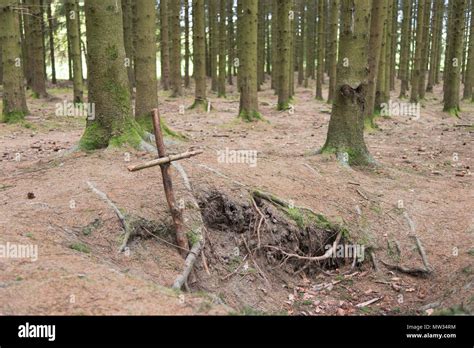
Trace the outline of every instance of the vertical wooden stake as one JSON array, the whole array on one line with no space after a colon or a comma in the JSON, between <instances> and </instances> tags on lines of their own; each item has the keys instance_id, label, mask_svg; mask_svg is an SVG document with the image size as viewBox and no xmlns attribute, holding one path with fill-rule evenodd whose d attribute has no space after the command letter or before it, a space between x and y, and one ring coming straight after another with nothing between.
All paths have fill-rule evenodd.
<instances>
[{"instance_id":1,"label":"vertical wooden stake","mask_svg":"<svg viewBox=\"0 0 474 348\"><path fill-rule=\"evenodd\" d=\"M167 201L172 217L175 230L177 243L180 248L180 253L184 258L188 254L189 246L188 241L184 227L183 220L183 215L181 210L177 206L170 173L170 163L160 165L163 178L164 189ZM152 111L154 131L159 158L162 158L167 156L166 150L164 145L163 136L161 130L161 122L158 108Z\"/></svg>"}]
</instances>

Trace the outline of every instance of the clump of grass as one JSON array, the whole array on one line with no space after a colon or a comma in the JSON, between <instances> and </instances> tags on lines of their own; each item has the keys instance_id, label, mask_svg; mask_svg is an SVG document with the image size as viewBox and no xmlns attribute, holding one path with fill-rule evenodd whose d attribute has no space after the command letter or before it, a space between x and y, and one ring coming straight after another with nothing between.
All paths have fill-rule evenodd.
<instances>
[{"instance_id":1,"label":"clump of grass","mask_svg":"<svg viewBox=\"0 0 474 348\"><path fill-rule=\"evenodd\" d=\"M91 251L89 247L82 243L74 243L70 245L70 248L77 251L84 253L89 254Z\"/></svg>"}]
</instances>

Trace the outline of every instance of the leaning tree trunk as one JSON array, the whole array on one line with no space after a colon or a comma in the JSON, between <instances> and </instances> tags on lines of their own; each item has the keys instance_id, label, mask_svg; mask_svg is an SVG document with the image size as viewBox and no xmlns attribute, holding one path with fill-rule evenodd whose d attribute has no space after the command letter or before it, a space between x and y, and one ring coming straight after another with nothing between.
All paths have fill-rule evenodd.
<instances>
[{"instance_id":1,"label":"leaning tree trunk","mask_svg":"<svg viewBox=\"0 0 474 348\"><path fill-rule=\"evenodd\" d=\"M285 110L289 109L291 101L290 92L291 48L290 41L292 40L291 35L290 10L292 10L291 1L285 0L276 0L277 9L277 51L276 55L277 63L276 67L278 96L278 110Z\"/></svg>"},{"instance_id":2,"label":"leaning tree trunk","mask_svg":"<svg viewBox=\"0 0 474 348\"><path fill-rule=\"evenodd\" d=\"M445 82L446 86L444 96L444 111L457 117L460 110L460 94L461 70L463 47L463 37L465 25L464 17L466 8L466 0L450 0L453 1L452 22L450 40L450 46L449 53L447 58L449 66L448 73L445 77Z\"/></svg>"},{"instance_id":3,"label":"leaning tree trunk","mask_svg":"<svg viewBox=\"0 0 474 348\"><path fill-rule=\"evenodd\" d=\"M182 81L181 68L181 33L180 16L181 2L177 0L171 0L169 3L169 12L171 48L170 51L170 79L172 90L172 97L179 97L183 95Z\"/></svg>"},{"instance_id":4,"label":"leaning tree trunk","mask_svg":"<svg viewBox=\"0 0 474 348\"><path fill-rule=\"evenodd\" d=\"M0 0L0 41L2 44L0 53L3 67L3 108L1 122L16 122L22 120L28 111L25 94L23 70L23 63L20 42L20 27L16 0Z\"/></svg>"},{"instance_id":5,"label":"leaning tree trunk","mask_svg":"<svg viewBox=\"0 0 474 348\"><path fill-rule=\"evenodd\" d=\"M242 12L239 18L239 37L241 40L239 48L240 66L239 72L240 78L239 86L240 92L240 100L239 117L246 121L254 121L262 118L258 110L258 88L257 64L258 54L257 50L258 28L258 3L253 0L241 0Z\"/></svg>"},{"instance_id":6,"label":"leaning tree trunk","mask_svg":"<svg viewBox=\"0 0 474 348\"><path fill-rule=\"evenodd\" d=\"M169 28L169 2L173 0L160 0L160 22L161 26L160 30L161 56L161 85L165 91L169 90L170 86L170 65Z\"/></svg>"},{"instance_id":7,"label":"leaning tree trunk","mask_svg":"<svg viewBox=\"0 0 474 348\"><path fill-rule=\"evenodd\" d=\"M83 92L84 88L82 66L82 60L79 31L79 15L78 0L66 0L66 19L68 40L70 44L71 57L73 68L73 77L74 103L83 103L84 99Z\"/></svg>"},{"instance_id":8,"label":"leaning tree trunk","mask_svg":"<svg viewBox=\"0 0 474 348\"><path fill-rule=\"evenodd\" d=\"M136 4L136 19L134 23L135 29L135 68L136 90L135 120L151 133L153 129L152 119L150 115L152 110L158 107L158 92L156 72L156 36L155 32L156 24L156 19L155 2L146 0L148 1L138 1Z\"/></svg>"},{"instance_id":9,"label":"leaning tree trunk","mask_svg":"<svg viewBox=\"0 0 474 348\"><path fill-rule=\"evenodd\" d=\"M89 115L85 132L80 141L80 148L87 150L91 150L113 146L119 146L126 143L136 147L142 142L141 133L137 124L132 117L131 100L127 70L124 64L125 58L125 52L123 36L123 23L121 6L114 0L85 0L86 23L88 62L88 102L95 106L95 113Z\"/></svg>"},{"instance_id":10,"label":"leaning tree trunk","mask_svg":"<svg viewBox=\"0 0 474 348\"><path fill-rule=\"evenodd\" d=\"M29 65L31 77L30 86L35 96L36 97L43 98L47 97L46 84L46 77L44 67L44 48L42 26L42 10L40 0L27 0L26 4L30 13L30 17L29 21L30 25L29 52L30 54L28 58L30 61Z\"/></svg>"},{"instance_id":11,"label":"leaning tree trunk","mask_svg":"<svg viewBox=\"0 0 474 348\"><path fill-rule=\"evenodd\" d=\"M342 1L341 12L341 22L340 45L335 98L326 142L322 150L323 153L335 153L346 162L351 165L367 165L373 162L364 140L364 110L366 106L366 96L368 84L368 73L367 69L368 53L368 44L367 33L369 33L371 5L371 0L358 0L356 1Z\"/></svg>"},{"instance_id":12,"label":"leaning tree trunk","mask_svg":"<svg viewBox=\"0 0 474 348\"><path fill-rule=\"evenodd\" d=\"M206 38L205 29L205 9L204 0L193 0L193 55L195 87L195 101L191 108L195 108L200 107L205 109L207 105L206 84L206 55L205 42Z\"/></svg>"},{"instance_id":13,"label":"leaning tree trunk","mask_svg":"<svg viewBox=\"0 0 474 348\"><path fill-rule=\"evenodd\" d=\"M376 88L376 84L379 71L379 65L380 61L384 29L383 29L387 19L388 11L388 0L379 0L374 2L371 17L371 22L368 57L368 66L369 70L368 81L366 117L369 121L371 126L375 127L374 118L375 106Z\"/></svg>"}]
</instances>

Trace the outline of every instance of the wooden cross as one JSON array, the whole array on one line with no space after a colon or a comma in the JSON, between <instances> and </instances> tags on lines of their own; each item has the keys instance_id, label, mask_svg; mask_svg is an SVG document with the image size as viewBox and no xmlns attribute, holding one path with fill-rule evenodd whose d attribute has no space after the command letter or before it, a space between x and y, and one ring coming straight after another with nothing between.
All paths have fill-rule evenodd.
<instances>
[{"instance_id":1,"label":"wooden cross","mask_svg":"<svg viewBox=\"0 0 474 348\"><path fill-rule=\"evenodd\" d=\"M158 159L137 165L128 167L129 172L133 172L157 166L159 165L161 169L163 180L164 189L167 201L172 217L176 235L176 240L182 256L185 258L189 250L189 245L186 233L184 227L182 210L177 206L170 172L170 166L172 162L193 157L204 152L201 150L191 151L176 155L167 155L161 130L161 121L159 111L157 108L152 111L153 124L156 143L158 154Z\"/></svg>"}]
</instances>

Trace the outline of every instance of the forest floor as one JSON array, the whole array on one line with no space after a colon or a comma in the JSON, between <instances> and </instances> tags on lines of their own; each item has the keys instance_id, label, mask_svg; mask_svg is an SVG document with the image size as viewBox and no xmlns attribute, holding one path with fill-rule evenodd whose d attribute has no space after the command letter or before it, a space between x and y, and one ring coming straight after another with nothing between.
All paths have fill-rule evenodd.
<instances>
[{"instance_id":1,"label":"forest floor","mask_svg":"<svg viewBox=\"0 0 474 348\"><path fill-rule=\"evenodd\" d=\"M0 244L12 243L38 246L38 259L34 262L27 259L16 260L0 258L0 314L69 314L73 315L132 314L278 314L301 315L382 315L456 313L473 313L474 240L473 139L474 104L464 103L460 120L442 113L441 92L439 88L424 101L420 118L396 117L378 119L379 129L365 135L369 150L380 165L374 169L352 169L342 165L332 157L313 154L324 144L330 116L330 105L314 99L314 89L297 88L293 112L279 112L275 110L276 98L266 85L259 97L261 112L268 122L246 123L238 121L239 95L230 89L226 100L211 94L212 109L209 113L183 109L193 103L192 89L182 99L169 99L166 92L160 91L160 110L169 125L188 137L188 141L168 141L168 152L179 153L193 147L204 149L204 154L182 162L196 193L220 192L245 206L250 188L257 188L311 209L346 227L353 241L374 250L376 259L409 267L423 267L412 235L416 234L422 242L433 273L424 279L389 270L379 262L379 271L375 271L370 259L352 269L350 264L324 269L314 274L283 272L278 266L256 260L251 266L241 267L247 257L235 234L223 229L209 229L206 237L214 249L205 265L200 258L189 285L193 292L178 293L168 289L182 269L183 261L176 249L156 238L134 238L128 254L117 252L123 232L113 209L90 190L86 182L90 181L124 211L159 224L170 224L159 167L130 174L126 167L154 158L150 154L132 149L108 149L92 153L68 152L80 139L85 123L83 118L55 116L56 104L72 98L72 90L65 88L50 89L52 100L28 100L31 114L22 125L0 124ZM227 149L258 151L257 163L221 163L218 153ZM178 198L185 189L180 176L172 170ZM400 254L393 250L399 244ZM372 299L372 304L359 305Z\"/></svg>"}]
</instances>

